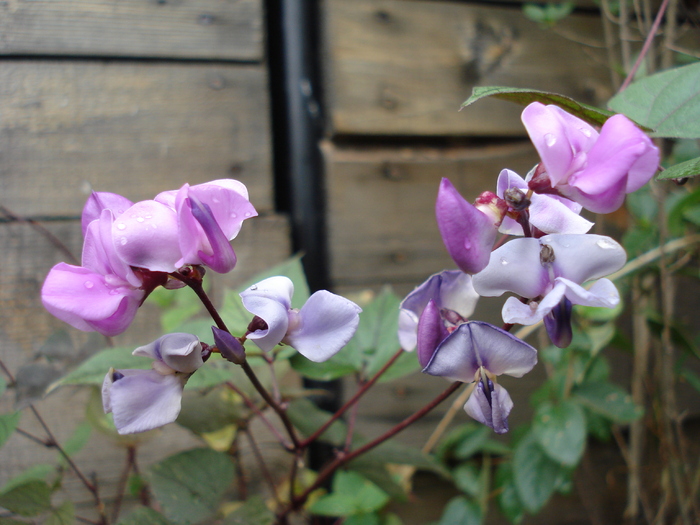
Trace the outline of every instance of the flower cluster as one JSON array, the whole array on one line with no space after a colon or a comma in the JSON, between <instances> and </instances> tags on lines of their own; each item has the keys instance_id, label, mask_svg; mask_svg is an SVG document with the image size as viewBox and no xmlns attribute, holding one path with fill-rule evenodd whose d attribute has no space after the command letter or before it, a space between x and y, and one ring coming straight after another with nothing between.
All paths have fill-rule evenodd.
<instances>
[{"instance_id":1,"label":"flower cluster","mask_svg":"<svg viewBox=\"0 0 700 525\"><path fill-rule=\"evenodd\" d=\"M463 382L473 382L472 393L464 408L469 415L500 433L508 430L507 417L513 405L510 395L496 382L496 376L503 374L519 377L532 369L537 361L537 351L505 330L516 324L530 325L543 321L551 341L562 349L572 343L572 305L615 307L619 302L619 292L606 276L620 269L626 262L625 250L612 238L587 233L594 224L579 215L583 208L596 213L608 213L619 209L626 195L646 184L658 169L659 151L635 124L621 114L609 118L599 130L558 107L534 102L523 111L522 121L542 161L524 178L505 168L498 177L496 192L484 191L473 204L466 201L446 178L441 181L436 202L436 220L447 251L461 271L446 271L432 276L403 300L399 317L399 338L405 351L416 349L423 372ZM469 319L480 296L499 296L507 292L515 294L506 300L502 310L504 329ZM494 249L497 236L518 236Z\"/></svg>"},{"instance_id":2,"label":"flower cluster","mask_svg":"<svg viewBox=\"0 0 700 525\"><path fill-rule=\"evenodd\" d=\"M79 330L96 331L107 336L116 335L126 330L135 317L138 308L149 293L159 285L169 286L169 275L185 265L204 265L222 274L233 269L236 263L236 256L229 242L237 235L244 220L257 214L248 197L247 189L242 183L228 178L194 186L186 184L176 191L163 192L151 200L134 203L117 194L93 192L83 209L82 222L84 241L81 267L59 262L49 273L41 290L42 303L50 313Z\"/></svg>"}]
</instances>

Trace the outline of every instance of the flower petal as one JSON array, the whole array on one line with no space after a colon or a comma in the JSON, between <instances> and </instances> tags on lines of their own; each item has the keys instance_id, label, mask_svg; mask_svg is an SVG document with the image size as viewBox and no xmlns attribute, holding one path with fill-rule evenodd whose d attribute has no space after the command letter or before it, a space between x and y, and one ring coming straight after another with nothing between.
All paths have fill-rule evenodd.
<instances>
[{"instance_id":1,"label":"flower petal","mask_svg":"<svg viewBox=\"0 0 700 525\"><path fill-rule=\"evenodd\" d=\"M87 200L82 212L81 220L82 232L85 237L88 226L91 222L100 218L103 210L111 210L114 216L119 216L127 209L133 205L132 201L120 195L107 192L97 192L93 191Z\"/></svg>"},{"instance_id":2,"label":"flower petal","mask_svg":"<svg viewBox=\"0 0 700 525\"><path fill-rule=\"evenodd\" d=\"M468 323L473 341L476 346L479 361L484 368L496 376L504 374L516 377L520 377L531 370L537 364L537 351L533 347L506 331L487 323L480 321L473 321Z\"/></svg>"},{"instance_id":3,"label":"flower petal","mask_svg":"<svg viewBox=\"0 0 700 525\"><path fill-rule=\"evenodd\" d=\"M133 351L133 355L145 356L155 360L161 361L177 372L188 373L192 373L203 365L202 352L202 346L197 336L187 333L170 333L162 336L149 344L137 348Z\"/></svg>"},{"instance_id":4,"label":"flower petal","mask_svg":"<svg viewBox=\"0 0 700 525\"><path fill-rule=\"evenodd\" d=\"M464 406L465 412L479 422L492 428L495 432L500 434L505 433L509 430L508 425L507 418L513 407L513 403L506 389L496 383L493 383L493 389L490 393L491 403L484 390L483 384L480 380L476 385L474 390Z\"/></svg>"},{"instance_id":5,"label":"flower petal","mask_svg":"<svg viewBox=\"0 0 700 525\"><path fill-rule=\"evenodd\" d=\"M323 362L333 356L347 344L354 334L359 323L359 315L361 308L351 301L345 298L324 290L314 292L297 314L293 311L290 316L290 325L284 341L293 347L304 356L313 362Z\"/></svg>"},{"instance_id":6,"label":"flower petal","mask_svg":"<svg viewBox=\"0 0 700 525\"><path fill-rule=\"evenodd\" d=\"M598 280L588 289L582 287L573 282L563 278L556 279L566 286L565 295L573 304L588 306L614 308L619 302L619 292L613 283L608 279L603 278Z\"/></svg>"},{"instance_id":7,"label":"flower petal","mask_svg":"<svg viewBox=\"0 0 700 525\"><path fill-rule=\"evenodd\" d=\"M255 342L258 347L265 351L270 351L281 342L287 332L289 321L288 313L291 307L291 300L294 289L293 283L288 277L276 276L264 280L250 287L240 294L244 307L250 312L264 320L268 328L250 333L247 337Z\"/></svg>"},{"instance_id":8,"label":"flower petal","mask_svg":"<svg viewBox=\"0 0 700 525\"><path fill-rule=\"evenodd\" d=\"M622 268L626 261L626 254L623 248L615 241L609 237L591 234L579 235L555 235L546 235L539 239L540 245L550 245L554 251L554 260L552 264L555 276L565 278L579 284L608 275Z\"/></svg>"},{"instance_id":9,"label":"flower petal","mask_svg":"<svg viewBox=\"0 0 700 525\"><path fill-rule=\"evenodd\" d=\"M434 301L430 300L423 310L417 328L417 356L421 367L425 369L432 358L437 348L449 335L441 318L439 309Z\"/></svg>"},{"instance_id":10,"label":"flower petal","mask_svg":"<svg viewBox=\"0 0 700 525\"><path fill-rule=\"evenodd\" d=\"M108 402L103 404L113 412L115 426L120 434L127 434L148 431L175 421L180 412L183 387L186 380L184 376L176 374L162 375L152 370L117 370L121 377L113 381L114 371L109 372L103 385L103 392L108 389Z\"/></svg>"},{"instance_id":11,"label":"flower petal","mask_svg":"<svg viewBox=\"0 0 700 525\"><path fill-rule=\"evenodd\" d=\"M112 227L114 246L117 254L130 266L144 268L154 271L171 272L177 270L176 262L181 258L178 239L179 233L176 214L174 210L156 201L142 201L135 204L116 219Z\"/></svg>"},{"instance_id":12,"label":"flower petal","mask_svg":"<svg viewBox=\"0 0 700 525\"><path fill-rule=\"evenodd\" d=\"M541 247L538 239L530 238L519 238L508 242L491 253L489 264L479 273L473 276L473 284L476 291L483 296L499 296L509 290L521 296L531 298L536 297L544 293L549 283L549 277L545 269L540 262L540 253Z\"/></svg>"},{"instance_id":13,"label":"flower petal","mask_svg":"<svg viewBox=\"0 0 700 525\"><path fill-rule=\"evenodd\" d=\"M448 179L443 178L441 182L436 203L436 218L442 238L448 252L459 268L466 273L473 274L482 270L488 263L490 254L498 231L488 216L463 199Z\"/></svg>"},{"instance_id":14,"label":"flower petal","mask_svg":"<svg viewBox=\"0 0 700 525\"><path fill-rule=\"evenodd\" d=\"M209 206L198 200L193 194L187 200L189 212L201 229L205 237L200 239L200 243L194 246L188 241L188 237L181 233L180 239L183 258L179 263L196 264L201 262L218 273L227 273L233 269L237 261L236 256L227 238L214 217ZM197 254L185 255L188 246ZM181 220L179 224L187 223L192 224L190 220ZM199 245L204 240L208 242L203 246ZM189 238L196 239L194 235Z\"/></svg>"}]
</instances>

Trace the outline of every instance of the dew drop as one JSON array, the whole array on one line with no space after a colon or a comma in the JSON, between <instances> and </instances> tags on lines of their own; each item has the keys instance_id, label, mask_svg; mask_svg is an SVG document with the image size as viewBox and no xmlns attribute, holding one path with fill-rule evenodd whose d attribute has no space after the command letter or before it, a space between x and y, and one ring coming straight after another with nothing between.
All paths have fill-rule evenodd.
<instances>
[{"instance_id":1,"label":"dew drop","mask_svg":"<svg viewBox=\"0 0 700 525\"><path fill-rule=\"evenodd\" d=\"M214 203L218 203L221 201L217 198L213 198L212 200Z\"/></svg>"},{"instance_id":2,"label":"dew drop","mask_svg":"<svg viewBox=\"0 0 700 525\"><path fill-rule=\"evenodd\" d=\"M121 230L125 230L126 228L126 224L122 223L118 223L117 226L118 229Z\"/></svg>"},{"instance_id":3,"label":"dew drop","mask_svg":"<svg viewBox=\"0 0 700 525\"><path fill-rule=\"evenodd\" d=\"M508 260L504 257L501 257L500 262L503 266L505 266L509 264Z\"/></svg>"},{"instance_id":4,"label":"dew drop","mask_svg":"<svg viewBox=\"0 0 700 525\"><path fill-rule=\"evenodd\" d=\"M550 133L546 133L544 136L545 142L548 147L553 147L557 140L554 135Z\"/></svg>"},{"instance_id":5,"label":"dew drop","mask_svg":"<svg viewBox=\"0 0 700 525\"><path fill-rule=\"evenodd\" d=\"M599 247L603 249L615 249L617 248L617 244L611 241L604 239L599 240L595 244Z\"/></svg>"},{"instance_id":6,"label":"dew drop","mask_svg":"<svg viewBox=\"0 0 700 525\"><path fill-rule=\"evenodd\" d=\"M252 285L250 288L250 290L254 290L253 291L258 289L257 285Z\"/></svg>"},{"instance_id":7,"label":"dew drop","mask_svg":"<svg viewBox=\"0 0 700 525\"><path fill-rule=\"evenodd\" d=\"M248 212L247 212L243 215L246 217L251 217L252 215L252 213Z\"/></svg>"},{"instance_id":8,"label":"dew drop","mask_svg":"<svg viewBox=\"0 0 700 525\"><path fill-rule=\"evenodd\" d=\"M151 219L152 217L152 215L148 214L150 215L146 215L145 218L146 219Z\"/></svg>"},{"instance_id":9,"label":"dew drop","mask_svg":"<svg viewBox=\"0 0 700 525\"><path fill-rule=\"evenodd\" d=\"M127 244L128 241L126 237L122 237L120 240L120 244L123 246Z\"/></svg>"},{"instance_id":10,"label":"dew drop","mask_svg":"<svg viewBox=\"0 0 700 525\"><path fill-rule=\"evenodd\" d=\"M110 290L109 294L112 295L117 295L119 292L117 290L113 289L111 290Z\"/></svg>"},{"instance_id":11,"label":"dew drop","mask_svg":"<svg viewBox=\"0 0 700 525\"><path fill-rule=\"evenodd\" d=\"M136 222L143 223L145 219L143 217L139 217L136 220L138 221Z\"/></svg>"},{"instance_id":12,"label":"dew drop","mask_svg":"<svg viewBox=\"0 0 700 525\"><path fill-rule=\"evenodd\" d=\"M90 289L92 289L94 287L94 283L91 281L85 281L84 284L85 288Z\"/></svg>"},{"instance_id":13,"label":"dew drop","mask_svg":"<svg viewBox=\"0 0 700 525\"><path fill-rule=\"evenodd\" d=\"M586 128L580 128L581 133L587 137L591 137L592 134L590 129Z\"/></svg>"},{"instance_id":14,"label":"dew drop","mask_svg":"<svg viewBox=\"0 0 700 525\"><path fill-rule=\"evenodd\" d=\"M237 214L235 213L231 213L230 216L230 218L234 219L237 218Z\"/></svg>"},{"instance_id":15,"label":"dew drop","mask_svg":"<svg viewBox=\"0 0 700 525\"><path fill-rule=\"evenodd\" d=\"M466 250L470 250L472 247L472 243L467 240L465 240L464 243L464 247Z\"/></svg>"}]
</instances>

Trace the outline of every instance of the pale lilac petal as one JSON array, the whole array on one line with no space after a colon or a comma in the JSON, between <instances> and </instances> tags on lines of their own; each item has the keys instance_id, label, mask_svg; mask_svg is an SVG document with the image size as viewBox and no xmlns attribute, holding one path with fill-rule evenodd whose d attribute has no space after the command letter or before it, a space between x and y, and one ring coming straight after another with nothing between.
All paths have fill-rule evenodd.
<instances>
[{"instance_id":1,"label":"pale lilac petal","mask_svg":"<svg viewBox=\"0 0 700 525\"><path fill-rule=\"evenodd\" d=\"M82 331L98 331L106 335L117 335L130 324L144 295L143 291L124 286L116 288L107 285L103 276L85 268L59 262L48 274L41 291L42 303L51 314Z\"/></svg>"},{"instance_id":2,"label":"pale lilac petal","mask_svg":"<svg viewBox=\"0 0 700 525\"><path fill-rule=\"evenodd\" d=\"M574 304L585 306L604 307L613 308L619 304L619 292L613 283L608 279L598 279L588 290L569 280L562 278L558 278L557 281L565 285L565 296Z\"/></svg>"},{"instance_id":3,"label":"pale lilac petal","mask_svg":"<svg viewBox=\"0 0 700 525\"><path fill-rule=\"evenodd\" d=\"M290 320L290 325L284 341L308 359L315 362L324 362L343 348L353 336L359 323L359 314L362 309L350 300L324 290L314 292L297 314L291 311Z\"/></svg>"},{"instance_id":4,"label":"pale lilac petal","mask_svg":"<svg viewBox=\"0 0 700 525\"><path fill-rule=\"evenodd\" d=\"M227 240L232 240L239 232L244 220L258 215L254 207L249 201L247 189L241 182L230 179L221 180L193 186L189 190L189 195L194 196L210 208L212 214Z\"/></svg>"},{"instance_id":5,"label":"pale lilac petal","mask_svg":"<svg viewBox=\"0 0 700 525\"><path fill-rule=\"evenodd\" d=\"M560 234L585 234L591 229L593 223L580 216L578 212L572 211L572 208L563 203L562 200L569 200L547 195L533 194L531 199L530 214L530 223L542 232L549 234L559 233ZM578 207L580 212L580 204Z\"/></svg>"},{"instance_id":6,"label":"pale lilac petal","mask_svg":"<svg viewBox=\"0 0 700 525\"><path fill-rule=\"evenodd\" d=\"M479 360L482 366L494 375L506 374L515 377L520 377L531 370L537 364L537 352L533 347L506 331L487 323L478 321L468 323Z\"/></svg>"},{"instance_id":7,"label":"pale lilac petal","mask_svg":"<svg viewBox=\"0 0 700 525\"><path fill-rule=\"evenodd\" d=\"M132 201L120 195L107 192L95 192L93 191L87 200L82 212L81 221L83 235L85 236L88 225L94 220L99 219L103 210L111 210L114 216L119 216L127 209L133 205Z\"/></svg>"},{"instance_id":8,"label":"pale lilac petal","mask_svg":"<svg viewBox=\"0 0 700 525\"><path fill-rule=\"evenodd\" d=\"M257 330L246 337L252 340L264 351L270 351L281 342L287 332L289 321L288 313L291 308L291 300L294 289L293 283L288 277L276 276L264 280L250 287L240 294L244 307L250 312L264 320L269 328L262 330Z\"/></svg>"},{"instance_id":9,"label":"pale lilac petal","mask_svg":"<svg viewBox=\"0 0 700 525\"><path fill-rule=\"evenodd\" d=\"M144 268L154 271L172 272L178 269L175 263L180 259L179 238L179 233L176 215L174 210L156 201L142 201L137 203L116 219L112 227L114 246L117 254L130 266Z\"/></svg>"},{"instance_id":10,"label":"pale lilac petal","mask_svg":"<svg viewBox=\"0 0 700 525\"><path fill-rule=\"evenodd\" d=\"M472 284L471 276L460 271L452 270L438 273L431 276L423 283L406 296L400 305L399 322L399 340L403 350L412 351L416 346L416 334L419 318L429 300L434 300L437 307L453 311L460 315L463 319L467 319L473 312L479 297Z\"/></svg>"},{"instance_id":11,"label":"pale lilac petal","mask_svg":"<svg viewBox=\"0 0 700 525\"><path fill-rule=\"evenodd\" d=\"M443 341L434 352L428 364L424 367L423 372L431 375L443 377L453 381L472 382L475 374L481 365L476 348L477 343L473 340L470 328L471 322L467 322L459 326ZM419 349L419 354L424 353Z\"/></svg>"},{"instance_id":12,"label":"pale lilac petal","mask_svg":"<svg viewBox=\"0 0 700 525\"><path fill-rule=\"evenodd\" d=\"M443 178L441 182L436 203L436 218L442 238L448 252L459 268L466 273L473 274L482 270L486 265L498 231L489 217L462 198L448 179Z\"/></svg>"},{"instance_id":13,"label":"pale lilac petal","mask_svg":"<svg viewBox=\"0 0 700 525\"><path fill-rule=\"evenodd\" d=\"M479 381L476 385L474 390L464 407L465 412L470 416L479 422L493 429L495 432L500 434L505 433L509 430L508 425L507 418L513 407L513 403L507 391L503 387L498 384L492 383L493 389L490 393L490 401L488 396L484 390L483 383Z\"/></svg>"},{"instance_id":14,"label":"pale lilac petal","mask_svg":"<svg viewBox=\"0 0 700 525\"><path fill-rule=\"evenodd\" d=\"M188 333L169 333L148 344L137 348L133 351L133 355L145 356L155 360L161 361L177 372L187 373L191 373L198 369L203 364L201 344L196 336Z\"/></svg>"},{"instance_id":15,"label":"pale lilac petal","mask_svg":"<svg viewBox=\"0 0 700 525\"><path fill-rule=\"evenodd\" d=\"M112 381L109 391L109 399L108 406L113 414L115 426L120 434L128 434L147 431L163 426L176 420L181 408L181 398L185 380L184 376L176 374L162 375L152 370L117 370L119 374L123 376L115 380L106 377L105 383Z\"/></svg>"},{"instance_id":16,"label":"pale lilac petal","mask_svg":"<svg viewBox=\"0 0 700 525\"><path fill-rule=\"evenodd\" d=\"M554 260L552 264L554 271L555 277L563 277L579 284L608 275L622 268L626 261L626 253L620 245L609 237L591 234L581 235L572 235L548 235L539 239L540 245L550 245L554 251Z\"/></svg>"},{"instance_id":17,"label":"pale lilac petal","mask_svg":"<svg viewBox=\"0 0 700 525\"><path fill-rule=\"evenodd\" d=\"M566 181L567 177L585 161L585 154L593 145L598 137L598 132L590 125L553 105L546 106L538 102L534 102L525 108L521 117L527 131L545 166L552 187Z\"/></svg>"},{"instance_id":18,"label":"pale lilac petal","mask_svg":"<svg viewBox=\"0 0 700 525\"><path fill-rule=\"evenodd\" d=\"M532 301L526 304L514 297L509 297L505 302L502 309L502 317L505 323L512 324L531 325L541 321L551 308L541 308L537 301ZM558 292L563 298L563 290L559 290Z\"/></svg>"},{"instance_id":19,"label":"pale lilac petal","mask_svg":"<svg viewBox=\"0 0 700 525\"><path fill-rule=\"evenodd\" d=\"M440 310L432 299L423 310L417 328L416 340L417 356L421 367L425 369L431 360L437 348L449 335L444 323L440 315Z\"/></svg>"},{"instance_id":20,"label":"pale lilac petal","mask_svg":"<svg viewBox=\"0 0 700 525\"><path fill-rule=\"evenodd\" d=\"M196 250L196 257L192 255L183 257L179 264L197 264L201 262L218 273L227 273L233 269L237 261L234 251L224 233L215 219L207 204L202 203L192 194L187 200L191 208L189 212L204 233L205 238L199 240L202 246L201 250L196 246L191 246L184 231L180 234L181 247L184 255L188 245ZM191 221L180 221L182 225Z\"/></svg>"},{"instance_id":21,"label":"pale lilac petal","mask_svg":"<svg viewBox=\"0 0 700 525\"><path fill-rule=\"evenodd\" d=\"M536 297L544 293L549 283L549 277L547 272L540 262L541 245L537 238L518 238L510 241L492 252L488 266L478 274L474 275L472 280L475 290L482 296L499 296L508 291L513 292L524 297Z\"/></svg>"},{"instance_id":22,"label":"pale lilac petal","mask_svg":"<svg viewBox=\"0 0 700 525\"><path fill-rule=\"evenodd\" d=\"M99 220L92 221L86 229L82 255L82 266L104 276L111 275L110 280L114 286L118 286L114 281L123 281L124 285L128 284L135 288L141 287L142 281L133 271L129 265L119 257L115 249L112 236L114 217L111 210L103 210Z\"/></svg>"}]
</instances>

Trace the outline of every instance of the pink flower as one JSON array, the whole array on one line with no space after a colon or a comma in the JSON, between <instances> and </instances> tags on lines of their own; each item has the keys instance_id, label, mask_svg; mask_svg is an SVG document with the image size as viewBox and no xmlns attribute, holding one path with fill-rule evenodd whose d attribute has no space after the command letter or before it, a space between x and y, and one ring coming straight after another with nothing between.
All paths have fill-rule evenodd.
<instances>
[{"instance_id":1,"label":"pink flower","mask_svg":"<svg viewBox=\"0 0 700 525\"><path fill-rule=\"evenodd\" d=\"M599 133L590 125L556 106L534 102L525 108L522 114L523 123L542 160L542 167L528 184L537 193L552 193L564 196L597 213L609 213L619 208L624 201L625 194L635 191L648 182L657 170L659 163L659 152L648 137L631 121L622 114L615 115L607 120Z\"/></svg>"}]
</instances>

